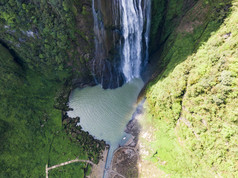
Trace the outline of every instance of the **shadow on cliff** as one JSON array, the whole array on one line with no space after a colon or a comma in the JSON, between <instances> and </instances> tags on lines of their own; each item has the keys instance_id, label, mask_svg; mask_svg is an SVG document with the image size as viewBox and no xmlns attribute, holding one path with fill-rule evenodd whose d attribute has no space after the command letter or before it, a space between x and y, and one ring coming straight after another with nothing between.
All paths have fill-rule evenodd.
<instances>
[{"instance_id":1,"label":"shadow on cliff","mask_svg":"<svg viewBox=\"0 0 238 178\"><path fill-rule=\"evenodd\" d=\"M164 42L159 46L158 50L152 53L148 64L146 68L143 73L143 79L146 83L144 87L141 91L138 98L140 98L144 95L146 88L149 88L154 85L158 81L167 76L173 71L175 67L184 61L190 56L196 53L200 46L207 42L210 37L216 32L223 23L225 18L230 14L231 3L224 4L220 7L215 7L210 5L205 7L202 1L198 1L191 9L187 11L171 34L168 35Z\"/></svg>"}]
</instances>

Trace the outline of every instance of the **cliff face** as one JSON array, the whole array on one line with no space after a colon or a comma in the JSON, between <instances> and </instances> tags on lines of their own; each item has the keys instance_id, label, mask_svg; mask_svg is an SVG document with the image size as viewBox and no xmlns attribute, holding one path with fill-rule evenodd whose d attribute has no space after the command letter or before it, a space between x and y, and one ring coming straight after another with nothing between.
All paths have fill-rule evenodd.
<instances>
[{"instance_id":1,"label":"cliff face","mask_svg":"<svg viewBox=\"0 0 238 178\"><path fill-rule=\"evenodd\" d=\"M151 54L155 53L158 49L162 50L163 45L169 37L173 31L175 27L179 24L182 18L187 12L190 9L196 4L197 0L173 0L169 1L161 0L153 0L152 3L152 12L151 23L150 44L150 52Z\"/></svg>"},{"instance_id":2,"label":"cliff face","mask_svg":"<svg viewBox=\"0 0 238 178\"><path fill-rule=\"evenodd\" d=\"M95 0L95 11L99 14L98 21L104 25L104 38L101 42L102 49L95 56L95 41L92 2L87 0L71 1L33 1L3 1L1 5L0 23L0 36L1 42L6 47L13 50L22 64L27 68L38 71L47 77L56 78L60 80L65 80L71 76L75 85L82 86L86 84L92 85L96 83L101 83L104 88L114 88L122 85L124 81L124 77L121 70L121 59L120 55L121 51L120 47L123 42L121 33L122 29L120 23L119 6L117 1ZM165 1L153 1L152 27L151 44L151 49L158 50L163 42L171 32L179 18L175 16L182 15L181 10L185 9L184 5L171 14L167 14L167 9L174 5L166 4ZM166 31L166 35L162 34Z\"/></svg>"},{"instance_id":3,"label":"cliff face","mask_svg":"<svg viewBox=\"0 0 238 178\"><path fill-rule=\"evenodd\" d=\"M152 56L159 61L159 66L167 66L162 68L157 68L157 74L159 74L147 87L146 95L147 99L146 108L147 112L144 120L142 123L143 130L141 134L140 142L142 159L140 172L142 177L147 177L151 174L156 173L162 176L183 177L235 177L238 175L237 164L237 149L238 129L237 120L238 116L237 109L237 78L238 74L237 55L237 48L238 38L237 33L238 9L238 5L236 1L229 1L209 2L200 0L181 18L176 28L172 32L163 45L163 49L159 54Z\"/></svg>"},{"instance_id":4,"label":"cliff face","mask_svg":"<svg viewBox=\"0 0 238 178\"><path fill-rule=\"evenodd\" d=\"M0 37L1 41L7 47L14 50L24 67L40 72L43 75L62 80L62 72L65 80L72 73L80 82L88 82L87 79L91 77L90 65L90 61L94 56L94 44L93 19L91 5L91 1L80 0L76 2L72 1L35 1L3 1L0 7L1 11L0 16Z\"/></svg>"},{"instance_id":5,"label":"cliff face","mask_svg":"<svg viewBox=\"0 0 238 178\"><path fill-rule=\"evenodd\" d=\"M100 78L103 70L106 77L105 84L118 80L110 77L118 73L117 69L119 64L117 60L118 53L117 46L119 37L113 32L120 31L121 26L113 25L112 1L106 0L101 0L100 13L105 26L106 36L104 45L105 53L103 64L95 58L92 4L92 0L79 0L75 1L67 0L34 0L22 1L2 0L0 4L0 44L0 74L0 143L1 161L0 173L1 177L44 177L45 163L50 166L73 159L77 156L83 159L90 159L97 163L102 145L86 133L74 128L75 124L66 115L62 127L61 111L68 109L66 104L72 83L79 86L95 84L93 77ZM150 45L150 63L154 66L151 79L155 79L148 86L146 91L147 103L147 112L144 130L142 127L141 156L146 159L139 173L145 177L150 177L145 170L158 169L161 175L173 175L182 177L201 176L211 177L218 176L230 177L237 176L237 117L237 67L237 16L237 5L236 1L188 0L153 0ZM55 176L87 175L90 171L90 167L82 164L50 173ZM119 77L119 85L122 84L123 79ZM94 8L99 12L97 4ZM67 128L67 134L63 128Z\"/></svg>"},{"instance_id":6,"label":"cliff face","mask_svg":"<svg viewBox=\"0 0 238 178\"><path fill-rule=\"evenodd\" d=\"M163 55L167 55L167 53L172 46L176 38L177 33L174 33L176 29L183 19L183 18L188 12L191 9L197 4L197 0L173 0L169 1L159 0L152 0L151 24L150 36L149 47L149 62L144 71L142 76L145 81L151 80L159 74L167 65L170 59L170 56L165 60L163 59ZM190 26L192 26L192 22L188 22ZM195 21L197 19L192 19ZM188 29L183 29L186 30Z\"/></svg>"},{"instance_id":7,"label":"cliff face","mask_svg":"<svg viewBox=\"0 0 238 178\"><path fill-rule=\"evenodd\" d=\"M69 109L66 104L69 92L72 90L72 80L81 84L93 84L93 78L91 77L90 62L94 55L93 22L91 5L91 1L82 0L74 1L35 1L0 1L0 8L0 110L0 160L1 164L0 171L0 177L45 177L45 165L52 166L76 158L90 160L97 163L100 156L100 152L105 146L103 142L98 142L86 132L82 131L81 127L76 127L76 123L80 118L70 119L65 115L62 120L62 112ZM49 176L59 177L82 176L87 176L90 172L90 166L83 164L78 165L73 165L69 168L61 168L49 172Z\"/></svg>"},{"instance_id":8,"label":"cliff face","mask_svg":"<svg viewBox=\"0 0 238 178\"><path fill-rule=\"evenodd\" d=\"M120 21L119 12L119 8L114 1L99 0L95 0L93 5L94 11L93 11L95 27L94 32L95 30L95 47L93 63L91 67L91 71L93 71L94 78L97 83L102 85L103 88L116 88L120 86L124 83L124 77L121 68L121 62L120 55L121 51L120 47L121 33Z\"/></svg>"}]
</instances>

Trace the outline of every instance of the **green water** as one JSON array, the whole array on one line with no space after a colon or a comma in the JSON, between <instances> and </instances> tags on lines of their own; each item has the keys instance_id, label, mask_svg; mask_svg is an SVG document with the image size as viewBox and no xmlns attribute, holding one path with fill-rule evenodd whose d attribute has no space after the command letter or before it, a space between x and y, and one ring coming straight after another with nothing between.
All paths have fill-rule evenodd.
<instances>
[{"instance_id":1,"label":"green water","mask_svg":"<svg viewBox=\"0 0 238 178\"><path fill-rule=\"evenodd\" d=\"M140 91L143 86L143 81L140 79L135 79L130 82L117 89L109 89L105 90L100 87L102 86L89 87L82 89L76 89L72 92L70 97L69 104L70 108L73 108L73 111L68 112L69 117L73 117L80 116L80 125L82 126L83 130L87 131L96 138L105 140L110 146L107 163L106 167L108 167L112 157L113 151L117 148L119 144L122 145L129 139L130 135L126 134L124 131L136 107L136 103L137 97Z\"/></svg>"}]
</instances>

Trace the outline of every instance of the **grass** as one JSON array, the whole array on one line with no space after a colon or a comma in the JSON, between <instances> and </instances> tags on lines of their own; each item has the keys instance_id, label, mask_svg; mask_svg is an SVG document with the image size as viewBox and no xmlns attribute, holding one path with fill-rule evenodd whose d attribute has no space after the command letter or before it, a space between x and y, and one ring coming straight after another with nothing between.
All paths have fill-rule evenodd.
<instances>
[{"instance_id":1,"label":"grass","mask_svg":"<svg viewBox=\"0 0 238 178\"><path fill-rule=\"evenodd\" d=\"M238 174L238 157L237 153L238 131L238 104L238 82L237 78L238 74L238 53L237 49L238 39L237 27L238 21L238 5L236 1L233 1L230 14L228 13L225 21L221 24L222 20L224 16L220 18L219 14L222 10L218 11L216 19L211 12L208 17L204 18L204 23L194 28L193 32L177 32L175 41L171 44L167 43L167 48L162 56L162 60L166 68L163 73L158 76L156 80L149 85L146 95L147 99L146 110L147 108L147 123L156 130L154 132L155 137L151 143L143 143L148 146L149 154L146 158L153 162L159 169L163 170L172 177L212 177L216 176L229 177L236 177Z\"/></svg>"}]
</instances>

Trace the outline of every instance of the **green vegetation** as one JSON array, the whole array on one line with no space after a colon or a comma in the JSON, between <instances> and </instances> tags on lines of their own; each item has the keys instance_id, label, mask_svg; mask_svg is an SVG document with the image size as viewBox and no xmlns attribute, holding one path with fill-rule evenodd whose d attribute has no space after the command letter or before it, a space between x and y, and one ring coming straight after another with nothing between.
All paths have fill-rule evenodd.
<instances>
[{"instance_id":1,"label":"green vegetation","mask_svg":"<svg viewBox=\"0 0 238 178\"><path fill-rule=\"evenodd\" d=\"M57 0L40 0L21 1L5 0L0 3L0 38L9 48L13 49L27 67L48 76L62 80L58 72L70 70L66 67L74 65L78 69L83 68L79 62L79 57L85 63L86 58L85 55L92 52L93 41L92 32L92 20L85 20L89 16L87 12L91 11L83 6L83 0L73 1L75 0L65 0L61 1ZM79 25L84 25L85 27L80 29L80 35L78 28ZM80 24L78 24L78 20L80 17ZM81 34L86 34L82 38ZM80 49L77 48L80 44ZM85 38L89 39L91 40L85 40Z\"/></svg>"},{"instance_id":2,"label":"green vegetation","mask_svg":"<svg viewBox=\"0 0 238 178\"><path fill-rule=\"evenodd\" d=\"M52 166L76 158L91 160L97 164L100 156L100 152L105 146L104 142L95 140L87 133L82 131L80 127L76 127L76 123L70 123L70 131L67 126L62 124L62 111L68 111L66 104L71 87L72 77L83 80L84 76L89 77L85 64L90 56L93 42L91 31L91 21L86 18L89 14L90 10L87 6L88 3L81 0L74 1L68 0L59 1L57 0L36 0L24 1L4 0L0 2L0 112L0 165L0 177L45 177L45 164ZM50 171L50 177L57 177L70 175L74 177L84 177L90 170L90 166L84 164L76 163L65 168L61 168ZM77 29L80 25L80 31Z\"/></svg>"},{"instance_id":3,"label":"green vegetation","mask_svg":"<svg viewBox=\"0 0 238 178\"><path fill-rule=\"evenodd\" d=\"M55 109L57 105L60 106L57 102L60 94L64 91L62 82L58 80L53 80L45 77L34 71L24 69L17 64L7 49L0 45L0 96L1 100L0 107L0 128L1 133L0 158L1 165L0 170L0 177L45 177L45 164L51 166L73 159L77 158L88 160L93 160L96 164L99 159L100 150L104 149L104 143L102 142L98 145L98 141L94 140L89 134L82 131L78 128L81 132L80 138L75 139L70 133L66 132L62 124L62 119L61 110ZM77 167L78 171L72 171L73 168L68 169L64 168L64 174L57 172L57 168L52 175L57 176L67 174L78 176L83 175L87 166L84 164L75 164L74 169ZM88 145L84 148L82 145Z\"/></svg>"},{"instance_id":4,"label":"green vegetation","mask_svg":"<svg viewBox=\"0 0 238 178\"><path fill-rule=\"evenodd\" d=\"M151 39L151 52L161 49L158 53L160 75L147 87L147 116L146 125L153 126L155 139L147 145L150 155L147 159L152 161L160 169L174 177L213 177L217 176L230 177L238 177L238 120L238 92L237 85L238 53L237 49L238 39L238 3L234 0L232 6L229 0L194 0L189 1L185 0L153 0ZM79 0L17 0L1 0L0 5L0 138L0 177L45 177L45 164L51 166L77 158L91 160L97 164L100 157L100 151L105 148L104 142L95 140L86 132L76 125L78 118L68 118L65 113L68 109L66 103L72 79L77 79L90 81L88 66L93 53L92 17L89 18L91 1ZM84 163L76 163L55 169L49 172L50 177L84 177L90 173L91 166Z\"/></svg>"},{"instance_id":5,"label":"green vegetation","mask_svg":"<svg viewBox=\"0 0 238 178\"><path fill-rule=\"evenodd\" d=\"M73 163L75 164L68 165L54 169L49 171L49 177L56 177L56 178L60 177L64 178L65 177L80 178L84 178L85 176L83 175L86 175L84 170L86 170L87 166L85 163ZM83 168L85 169L82 169Z\"/></svg>"},{"instance_id":6,"label":"green vegetation","mask_svg":"<svg viewBox=\"0 0 238 178\"><path fill-rule=\"evenodd\" d=\"M198 1L196 5L185 15L178 26L170 36L165 45L164 50L160 57L160 62L165 69L148 87L146 95L147 99L146 110L147 108L147 120L145 124L153 128L155 137L151 143L146 143L150 153L147 159L152 161L162 170L174 177L213 177L217 176L228 177L234 177L238 176L238 149L237 145L238 141L238 77L238 53L237 49L238 39L238 5L237 1L232 1L232 6L229 1Z\"/></svg>"},{"instance_id":7,"label":"green vegetation","mask_svg":"<svg viewBox=\"0 0 238 178\"><path fill-rule=\"evenodd\" d=\"M151 22L150 42L150 48L152 48L152 50L158 49L158 46L157 46L159 39L158 40L160 34L158 33L159 29L162 25L163 19L165 12L165 5L166 1L162 0L152 0L152 7ZM162 29L160 30L161 32L162 30Z\"/></svg>"},{"instance_id":8,"label":"green vegetation","mask_svg":"<svg viewBox=\"0 0 238 178\"><path fill-rule=\"evenodd\" d=\"M188 0L190 1L184 0L172 0L168 1L162 0L152 0L152 12L151 23L150 44L150 50L153 54L157 49L163 50L162 46L163 46L164 42L169 38L174 29L179 23L181 19L187 12L197 1L198 0Z\"/></svg>"}]
</instances>

